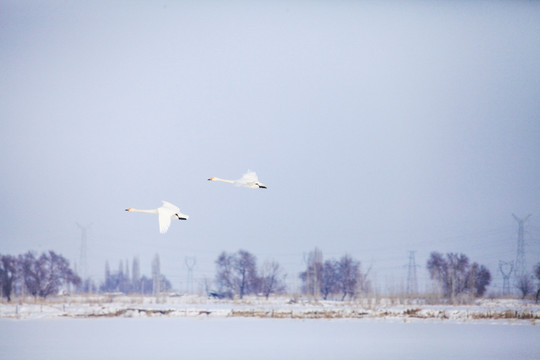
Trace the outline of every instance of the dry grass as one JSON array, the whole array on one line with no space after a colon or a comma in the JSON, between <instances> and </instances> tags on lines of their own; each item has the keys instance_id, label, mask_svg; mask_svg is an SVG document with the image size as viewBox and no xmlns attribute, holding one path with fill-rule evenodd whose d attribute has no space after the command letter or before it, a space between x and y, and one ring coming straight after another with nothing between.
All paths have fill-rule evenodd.
<instances>
[{"instance_id":1,"label":"dry grass","mask_svg":"<svg viewBox=\"0 0 540 360\"><path fill-rule=\"evenodd\" d=\"M46 317L62 316L69 317L151 317L155 316L186 317L208 316L213 317L289 318L294 319L342 319L379 318L414 319L448 319L460 321L475 320L529 320L534 323L540 319L540 307L532 303L506 299L496 300L483 299L477 301L475 305L454 305L446 303L433 305L425 299L396 297L378 297L353 299L349 301L321 300L298 297L274 297L269 299L253 296L242 299L214 299L203 296L187 295L183 296L173 295L149 296L113 294L79 295L40 299L29 297L17 299L10 303L0 301L0 317L9 317L22 318L35 316Z\"/></svg>"}]
</instances>

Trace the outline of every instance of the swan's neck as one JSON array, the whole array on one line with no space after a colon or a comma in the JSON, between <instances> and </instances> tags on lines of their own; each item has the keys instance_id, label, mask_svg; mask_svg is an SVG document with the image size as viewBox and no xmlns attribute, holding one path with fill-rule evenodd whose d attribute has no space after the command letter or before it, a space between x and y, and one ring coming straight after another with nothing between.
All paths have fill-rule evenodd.
<instances>
[{"instance_id":1,"label":"swan's neck","mask_svg":"<svg viewBox=\"0 0 540 360\"><path fill-rule=\"evenodd\" d=\"M215 181L220 181L222 182L234 184L235 182L236 181L225 179L220 178L216 177L213 177L212 180Z\"/></svg>"},{"instance_id":2,"label":"swan's neck","mask_svg":"<svg viewBox=\"0 0 540 360\"><path fill-rule=\"evenodd\" d=\"M138 209L130 208L125 210L133 212L147 213L152 214L156 214L158 213L157 209L148 210Z\"/></svg>"}]
</instances>

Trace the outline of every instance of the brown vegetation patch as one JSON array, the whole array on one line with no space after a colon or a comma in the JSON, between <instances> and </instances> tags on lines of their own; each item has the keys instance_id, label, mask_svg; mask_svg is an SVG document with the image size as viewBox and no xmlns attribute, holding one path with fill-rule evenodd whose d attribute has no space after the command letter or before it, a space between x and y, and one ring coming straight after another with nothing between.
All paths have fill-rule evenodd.
<instances>
[{"instance_id":1,"label":"brown vegetation patch","mask_svg":"<svg viewBox=\"0 0 540 360\"><path fill-rule=\"evenodd\" d=\"M497 311L479 312L471 314L471 318L476 319L509 319L530 320L540 320L540 313L535 313L531 311L519 310L509 310L502 311Z\"/></svg>"},{"instance_id":2,"label":"brown vegetation patch","mask_svg":"<svg viewBox=\"0 0 540 360\"><path fill-rule=\"evenodd\" d=\"M131 313L143 314L150 317L156 315L161 316L168 315L175 311L171 309L147 309L129 308L124 309L120 309L116 311L112 312L98 313L94 313L78 315L78 316L83 317L91 317L89 318L98 317L116 317L127 316Z\"/></svg>"}]
</instances>

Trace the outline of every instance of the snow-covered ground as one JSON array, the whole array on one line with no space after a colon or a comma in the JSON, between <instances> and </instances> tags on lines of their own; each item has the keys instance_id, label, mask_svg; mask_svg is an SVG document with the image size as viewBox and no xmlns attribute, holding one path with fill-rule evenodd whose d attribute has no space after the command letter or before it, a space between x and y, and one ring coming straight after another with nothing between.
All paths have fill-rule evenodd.
<instances>
[{"instance_id":1,"label":"snow-covered ground","mask_svg":"<svg viewBox=\"0 0 540 360\"><path fill-rule=\"evenodd\" d=\"M102 318L89 320L67 318L18 320L0 319L0 358L13 360L34 359L48 360L123 359L129 360L140 359L293 359L297 360L308 359L476 359L519 359L523 360L540 359L540 327L515 325L503 323L435 321L419 321L407 322L384 319L349 319L317 320L204 317L198 318L159 317L155 318Z\"/></svg>"},{"instance_id":2,"label":"snow-covered ground","mask_svg":"<svg viewBox=\"0 0 540 360\"><path fill-rule=\"evenodd\" d=\"M115 295L97 295L93 296L67 296L39 301L30 298L25 301L0 302L0 318L31 319L64 317L81 318L110 317L194 317L229 318L234 317L303 319L374 318L399 319L406 321L421 319L433 319L463 321L476 321L483 320L529 324L536 324L540 319L540 304L513 299L479 300L469 305L428 305L420 301L408 299L362 299L355 301L315 301L307 299L293 299L285 297L275 297L268 299L256 297L248 297L242 300L221 300L200 296L167 296L151 297Z\"/></svg>"},{"instance_id":3,"label":"snow-covered ground","mask_svg":"<svg viewBox=\"0 0 540 360\"><path fill-rule=\"evenodd\" d=\"M31 299L0 304L0 359L53 359L57 360L90 359L317 359L540 359L540 326L535 325L540 319L540 305L516 300L480 300L469 306L425 305L409 300L405 304L389 300L347 302L295 300L283 297L270 299L248 298L241 301L220 300L194 296L134 297L112 295L89 297L72 296L35 302Z\"/></svg>"}]
</instances>

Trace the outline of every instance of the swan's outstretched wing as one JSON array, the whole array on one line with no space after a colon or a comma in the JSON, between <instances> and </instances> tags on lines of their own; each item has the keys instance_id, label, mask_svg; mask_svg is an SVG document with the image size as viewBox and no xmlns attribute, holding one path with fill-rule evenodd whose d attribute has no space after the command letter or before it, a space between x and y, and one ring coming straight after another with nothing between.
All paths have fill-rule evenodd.
<instances>
[{"instance_id":1,"label":"swan's outstretched wing","mask_svg":"<svg viewBox=\"0 0 540 360\"><path fill-rule=\"evenodd\" d=\"M237 181L238 183L243 185L258 182L258 178L256 173L253 171L248 170L242 177L242 178Z\"/></svg>"},{"instance_id":2,"label":"swan's outstretched wing","mask_svg":"<svg viewBox=\"0 0 540 360\"><path fill-rule=\"evenodd\" d=\"M170 226L171 222L171 217L180 212L179 208L173 204L166 201L162 201L162 207L158 208L158 217L159 223L160 233L166 233Z\"/></svg>"},{"instance_id":3,"label":"swan's outstretched wing","mask_svg":"<svg viewBox=\"0 0 540 360\"><path fill-rule=\"evenodd\" d=\"M167 232L168 228L170 227L171 221L171 217L172 211L171 213L169 209L160 208L158 212L158 217L159 223L160 233L164 233Z\"/></svg>"},{"instance_id":4,"label":"swan's outstretched wing","mask_svg":"<svg viewBox=\"0 0 540 360\"><path fill-rule=\"evenodd\" d=\"M172 215L175 213L179 213L180 211L180 209L176 206L173 204L166 201L162 201L162 208L164 208L170 210L171 210L172 213L170 214Z\"/></svg>"}]
</instances>

